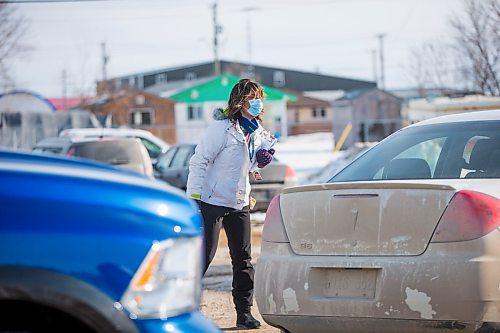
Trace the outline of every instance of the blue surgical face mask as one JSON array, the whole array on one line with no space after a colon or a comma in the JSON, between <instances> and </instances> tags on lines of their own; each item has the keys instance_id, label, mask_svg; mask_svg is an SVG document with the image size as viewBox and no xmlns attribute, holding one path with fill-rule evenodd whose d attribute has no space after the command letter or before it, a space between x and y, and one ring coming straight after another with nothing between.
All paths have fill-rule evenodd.
<instances>
[{"instance_id":1,"label":"blue surgical face mask","mask_svg":"<svg viewBox=\"0 0 500 333\"><path fill-rule=\"evenodd\" d=\"M263 108L263 103L261 99L253 99L249 101L250 107L247 111L254 117L256 117L262 112Z\"/></svg>"}]
</instances>

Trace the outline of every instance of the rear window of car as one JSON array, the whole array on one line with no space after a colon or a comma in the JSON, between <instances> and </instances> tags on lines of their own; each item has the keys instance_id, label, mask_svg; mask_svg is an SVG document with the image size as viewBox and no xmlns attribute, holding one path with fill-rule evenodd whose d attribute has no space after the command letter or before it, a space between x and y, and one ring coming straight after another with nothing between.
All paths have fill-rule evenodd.
<instances>
[{"instance_id":1,"label":"rear window of car","mask_svg":"<svg viewBox=\"0 0 500 333\"><path fill-rule=\"evenodd\" d=\"M415 179L433 179L486 178L500 178L500 121L478 121L476 122L469 122L438 124L412 127L402 130L389 137L354 161L332 178L329 182L384 180Z\"/></svg>"},{"instance_id":2,"label":"rear window of car","mask_svg":"<svg viewBox=\"0 0 500 333\"><path fill-rule=\"evenodd\" d=\"M53 154L61 154L63 150L63 148L61 147L35 147L33 150L34 153L38 153Z\"/></svg>"},{"instance_id":3,"label":"rear window of car","mask_svg":"<svg viewBox=\"0 0 500 333\"><path fill-rule=\"evenodd\" d=\"M70 150L74 150L74 156L80 157L93 160L101 161L109 164L116 165L135 163L142 163L143 158L140 149L140 144L138 141L130 140L104 140L98 141L76 143Z\"/></svg>"}]
</instances>

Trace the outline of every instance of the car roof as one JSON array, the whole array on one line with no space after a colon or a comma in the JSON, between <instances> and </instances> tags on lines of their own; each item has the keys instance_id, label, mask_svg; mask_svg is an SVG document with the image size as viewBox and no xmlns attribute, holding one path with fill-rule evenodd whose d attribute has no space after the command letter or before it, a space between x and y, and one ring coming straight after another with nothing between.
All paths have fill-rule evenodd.
<instances>
[{"instance_id":1,"label":"car roof","mask_svg":"<svg viewBox=\"0 0 500 333\"><path fill-rule=\"evenodd\" d=\"M66 129L61 132L61 136L69 136L73 135L77 136L82 135L109 135L113 134L126 135L135 135L139 134L143 136L152 136L153 134L148 131L140 129L126 128L72 128L70 129Z\"/></svg>"},{"instance_id":2,"label":"car roof","mask_svg":"<svg viewBox=\"0 0 500 333\"><path fill-rule=\"evenodd\" d=\"M179 143L181 144L176 144L171 146L171 148L182 147L196 147L197 145L198 144L190 143Z\"/></svg>"},{"instance_id":3,"label":"car roof","mask_svg":"<svg viewBox=\"0 0 500 333\"><path fill-rule=\"evenodd\" d=\"M442 116L436 117L429 119L421 121L410 126L418 126L436 124L447 123L462 122L477 121L500 120L500 110L488 110L486 111L479 111L460 113L453 114Z\"/></svg>"},{"instance_id":4,"label":"car roof","mask_svg":"<svg viewBox=\"0 0 500 333\"><path fill-rule=\"evenodd\" d=\"M132 142L132 141L136 142L138 140L137 138L113 137L99 138L101 137L49 137L44 139L43 139L36 144L37 147L41 146L45 146L56 145L56 146L67 145L74 143L90 142L103 141L128 141Z\"/></svg>"},{"instance_id":5,"label":"car roof","mask_svg":"<svg viewBox=\"0 0 500 333\"><path fill-rule=\"evenodd\" d=\"M59 135L61 137L129 137L134 137L147 139L155 144L165 151L171 146L160 138L156 136L152 133L146 130L129 128L72 128L63 130Z\"/></svg>"}]
</instances>

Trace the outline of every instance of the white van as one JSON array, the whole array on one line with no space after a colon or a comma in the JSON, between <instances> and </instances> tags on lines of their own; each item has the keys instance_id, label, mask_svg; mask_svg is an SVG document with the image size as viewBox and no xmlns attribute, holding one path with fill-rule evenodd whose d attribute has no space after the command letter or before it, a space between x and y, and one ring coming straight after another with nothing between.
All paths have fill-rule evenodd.
<instances>
[{"instance_id":1,"label":"white van","mask_svg":"<svg viewBox=\"0 0 500 333\"><path fill-rule=\"evenodd\" d=\"M153 163L155 163L158 156L162 153L166 152L170 146L165 142L148 131L144 130L127 128L73 128L60 131L62 132L58 135L62 137L81 138L115 137L131 137L140 139L146 148Z\"/></svg>"}]
</instances>

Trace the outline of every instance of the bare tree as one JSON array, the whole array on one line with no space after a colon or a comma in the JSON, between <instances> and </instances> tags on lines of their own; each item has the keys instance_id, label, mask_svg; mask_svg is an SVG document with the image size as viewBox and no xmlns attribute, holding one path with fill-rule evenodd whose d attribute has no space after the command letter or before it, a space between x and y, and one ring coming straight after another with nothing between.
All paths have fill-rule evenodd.
<instances>
[{"instance_id":1,"label":"bare tree","mask_svg":"<svg viewBox=\"0 0 500 333\"><path fill-rule=\"evenodd\" d=\"M408 73L413 80L414 80L417 85L418 90L420 95L423 95L424 90L428 87L428 72L425 59L424 53L421 48L413 47L410 51L409 67L409 71Z\"/></svg>"},{"instance_id":2,"label":"bare tree","mask_svg":"<svg viewBox=\"0 0 500 333\"><path fill-rule=\"evenodd\" d=\"M455 48L458 52L463 68L464 80L472 79L474 86L485 94L490 95L500 95L500 0L464 0L465 10L465 15L459 16L455 16L451 21L451 25L454 31Z\"/></svg>"},{"instance_id":3,"label":"bare tree","mask_svg":"<svg viewBox=\"0 0 500 333\"><path fill-rule=\"evenodd\" d=\"M452 76L454 68L452 53L450 46L446 44L441 40L424 42L420 47L415 47L410 50L409 70L409 74L416 83L420 93L423 94L424 90L429 88L436 89L445 89L454 82Z\"/></svg>"},{"instance_id":4,"label":"bare tree","mask_svg":"<svg viewBox=\"0 0 500 333\"><path fill-rule=\"evenodd\" d=\"M27 27L23 16L18 13L17 8L13 5L0 0L0 80L8 83L11 79L8 74L8 70L7 61L21 52L29 48L21 43L21 39L25 32Z\"/></svg>"}]
</instances>

